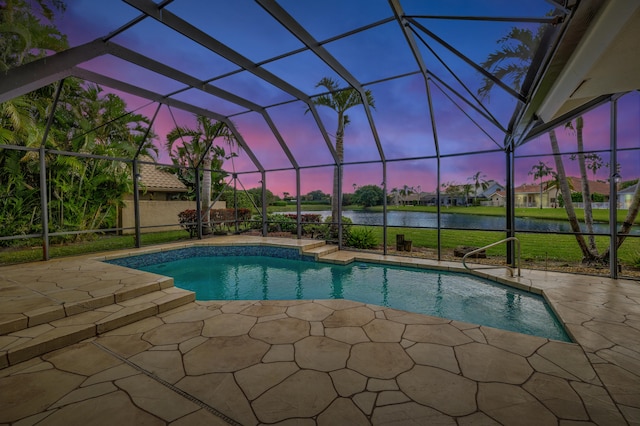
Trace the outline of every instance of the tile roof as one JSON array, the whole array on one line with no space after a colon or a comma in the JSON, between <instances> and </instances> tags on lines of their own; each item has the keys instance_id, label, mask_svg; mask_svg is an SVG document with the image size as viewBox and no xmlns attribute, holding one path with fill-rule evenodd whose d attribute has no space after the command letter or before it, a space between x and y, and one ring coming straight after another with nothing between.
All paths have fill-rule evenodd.
<instances>
[{"instance_id":1,"label":"tile roof","mask_svg":"<svg viewBox=\"0 0 640 426\"><path fill-rule=\"evenodd\" d=\"M141 186L147 190L170 192L187 192L188 190L184 184L173 174L160 169L158 166L150 164L141 163L139 167L140 181ZM142 161L154 161L150 158L141 158Z\"/></svg>"},{"instance_id":2,"label":"tile roof","mask_svg":"<svg viewBox=\"0 0 640 426\"><path fill-rule=\"evenodd\" d=\"M609 196L610 192L609 183L607 182L589 180L589 188L591 193L597 193ZM525 184L518 186L513 190L517 193L540 193L540 183L536 184ZM573 192L581 192L581 179L577 177L568 177L569 182ZM543 191L546 191L546 184L552 181L545 181L543 184Z\"/></svg>"}]
</instances>

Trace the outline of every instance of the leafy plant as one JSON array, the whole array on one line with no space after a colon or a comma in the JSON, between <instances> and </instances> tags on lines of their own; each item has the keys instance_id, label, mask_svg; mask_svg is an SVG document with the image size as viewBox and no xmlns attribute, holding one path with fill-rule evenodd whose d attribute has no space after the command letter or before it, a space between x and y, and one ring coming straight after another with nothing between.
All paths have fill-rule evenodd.
<instances>
[{"instance_id":1,"label":"leafy plant","mask_svg":"<svg viewBox=\"0 0 640 426\"><path fill-rule=\"evenodd\" d=\"M627 263L633 267L638 268L640 268L640 251L636 251L636 252L630 255Z\"/></svg>"},{"instance_id":2,"label":"leafy plant","mask_svg":"<svg viewBox=\"0 0 640 426\"><path fill-rule=\"evenodd\" d=\"M268 232L296 232L296 221L290 217L286 215L280 214L268 214L267 217L268 226L267 228ZM260 229L262 226L262 224L259 217L253 219L252 227L255 229Z\"/></svg>"},{"instance_id":3,"label":"leafy plant","mask_svg":"<svg viewBox=\"0 0 640 426\"><path fill-rule=\"evenodd\" d=\"M372 229L368 228L355 228L350 231L348 236L346 239L346 246L361 249L368 249L375 248L378 244L378 240Z\"/></svg>"},{"instance_id":4,"label":"leafy plant","mask_svg":"<svg viewBox=\"0 0 640 426\"><path fill-rule=\"evenodd\" d=\"M197 233L197 211L194 209L189 209L183 211L178 214L180 226L184 229L188 231L190 235L190 237L194 237Z\"/></svg>"},{"instance_id":5,"label":"leafy plant","mask_svg":"<svg viewBox=\"0 0 640 426\"><path fill-rule=\"evenodd\" d=\"M329 216L324 220L324 225L319 229L320 233L318 237L322 239L331 240L337 240L338 238L337 227L331 223L331 216ZM351 230L353 221L349 217L342 216L343 238L345 242L349 237Z\"/></svg>"}]
</instances>

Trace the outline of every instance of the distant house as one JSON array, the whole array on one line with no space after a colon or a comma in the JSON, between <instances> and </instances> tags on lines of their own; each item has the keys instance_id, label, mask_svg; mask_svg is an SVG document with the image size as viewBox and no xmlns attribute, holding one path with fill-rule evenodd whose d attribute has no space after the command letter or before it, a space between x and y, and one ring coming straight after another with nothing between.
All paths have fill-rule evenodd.
<instances>
[{"instance_id":1,"label":"distant house","mask_svg":"<svg viewBox=\"0 0 640 426\"><path fill-rule=\"evenodd\" d=\"M514 188L515 202L515 207L541 207L545 208L554 207L559 207L559 197L561 190L550 180L542 183L542 198L541 200L540 184L524 184ZM597 193L603 196L605 202L599 203L594 203L592 208L608 208L609 190L609 184L606 182L589 180L588 182L591 195ZM576 177L567 177L572 192L581 192L581 179ZM574 203L575 208L582 208L582 203Z\"/></svg>"},{"instance_id":2,"label":"distant house","mask_svg":"<svg viewBox=\"0 0 640 426\"><path fill-rule=\"evenodd\" d=\"M419 192L421 193L415 192L409 194L405 196L400 196L400 200L403 205L420 205L421 203L421 196L425 193Z\"/></svg>"},{"instance_id":3,"label":"distant house","mask_svg":"<svg viewBox=\"0 0 640 426\"><path fill-rule=\"evenodd\" d=\"M489 199L491 195L498 191L504 191L504 186L495 181L492 180L487 182L488 186L484 189L481 189L477 195L478 198L485 198Z\"/></svg>"},{"instance_id":4,"label":"distant house","mask_svg":"<svg viewBox=\"0 0 640 426\"><path fill-rule=\"evenodd\" d=\"M139 189L141 233L156 232L180 229L178 215L182 211L196 208L195 201L186 199L185 195L188 193L188 189L174 174L164 170L154 164L140 163L138 169L139 175L138 179ZM120 211L119 220L119 227L123 229L122 234L131 234L135 232L134 198L132 193L124 196L124 204ZM218 200L212 208L216 209L226 209L226 202ZM154 161L148 157L143 157L142 161L149 162Z\"/></svg>"},{"instance_id":5,"label":"distant house","mask_svg":"<svg viewBox=\"0 0 640 426\"><path fill-rule=\"evenodd\" d=\"M497 190L485 197L489 200L482 205L486 205L496 207L504 207L505 205L505 197L506 193L502 190Z\"/></svg>"},{"instance_id":6,"label":"distant house","mask_svg":"<svg viewBox=\"0 0 640 426\"><path fill-rule=\"evenodd\" d=\"M139 177L138 179L140 196L140 200L154 200L161 201L180 200L188 192L188 188L178 178L175 174L168 172L153 164L140 163L138 167ZM143 161L153 161L149 158L144 158ZM128 198L133 199L133 194L129 194Z\"/></svg>"},{"instance_id":7,"label":"distant house","mask_svg":"<svg viewBox=\"0 0 640 426\"><path fill-rule=\"evenodd\" d=\"M527 208L532 207L541 207L540 195L541 196L539 184L524 184L514 188L515 207ZM556 202L556 198L550 199L549 192L545 190L546 184L544 181L541 188L543 188L542 195L542 207L549 207Z\"/></svg>"},{"instance_id":8,"label":"distant house","mask_svg":"<svg viewBox=\"0 0 640 426\"><path fill-rule=\"evenodd\" d=\"M505 204L505 194L503 185L502 185L495 181L492 180L488 182L486 189L479 191L476 197L480 199L480 203L482 206L486 206L503 207Z\"/></svg>"},{"instance_id":9,"label":"distant house","mask_svg":"<svg viewBox=\"0 0 640 426\"><path fill-rule=\"evenodd\" d=\"M441 205L446 206L466 206L471 199L471 195L465 195L464 190L462 185L453 185L446 189L450 192L441 191L440 196L440 201Z\"/></svg>"}]
</instances>

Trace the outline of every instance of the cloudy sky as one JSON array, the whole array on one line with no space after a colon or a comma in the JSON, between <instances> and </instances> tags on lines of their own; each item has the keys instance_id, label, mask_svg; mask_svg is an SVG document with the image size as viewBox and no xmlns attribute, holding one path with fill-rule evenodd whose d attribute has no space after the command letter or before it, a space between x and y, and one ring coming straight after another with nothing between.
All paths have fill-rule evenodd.
<instances>
[{"instance_id":1,"label":"cloudy sky","mask_svg":"<svg viewBox=\"0 0 640 426\"><path fill-rule=\"evenodd\" d=\"M432 192L436 187L435 133L443 157L441 182L464 183L479 170L486 178L504 182L505 156L500 152L461 156L457 154L499 150L505 136L499 126L507 127L516 100L498 87L483 102L486 114L476 112L446 88L447 84L470 100L482 82L479 72L436 40L442 39L477 65L499 48L497 41L515 26L536 30L539 24L512 21L443 19L452 16L542 18L552 7L544 0L478 2L457 0L443 1L400 0L405 13L416 17L412 26L427 67L437 78L429 83L436 129L432 128L424 81L397 22L389 20L394 14L387 0L334 0L312 1L284 0L277 2L335 57L374 96L373 123L387 163L387 189L408 185ZM257 104L265 109L301 167L301 193L319 189L330 193L333 160L319 129L305 104L281 90L149 17L110 40ZM333 77L344 89L349 85L310 51L296 52L304 46L256 2L245 0L174 0L166 9L309 96L323 93L316 85L322 77ZM261 164L267 170L292 168L290 163L264 119L256 112L174 81L109 55L89 61L80 66L164 95L175 93L172 97L230 117ZM139 16L140 12L121 0L71 0L57 23L73 47L104 36ZM372 128L362 107L354 107L347 112L351 121L345 132L345 163L359 163L345 166L344 192L352 192L354 186L383 183L379 152ZM516 184L534 182L528 172L541 160L554 167L547 135L522 146L516 161ZM619 147L636 147L640 132L640 101L637 94L620 100ZM597 150L609 148L609 107L601 107L585 115L585 148ZM163 105L154 124L163 163L169 161L164 145L166 133L176 125L193 126L192 114ZM255 166L244 151L239 151L237 158L224 164L226 170L238 172L245 188L256 187L261 178ZM295 174L291 169L267 173L268 188L276 194L295 193ZM115 92L126 98L129 108L151 117L158 105L131 95ZM640 175L638 153L621 152L622 176ZM335 112L319 106L320 117L333 143L336 126ZM575 151L575 137L569 130L557 130L563 151ZM376 25L342 39L335 37L378 21ZM569 174L577 174L574 160L564 157ZM609 173L604 167L595 178L606 179ZM607 153L602 154L605 163L609 161ZM486 118L493 116L497 125Z\"/></svg>"}]
</instances>

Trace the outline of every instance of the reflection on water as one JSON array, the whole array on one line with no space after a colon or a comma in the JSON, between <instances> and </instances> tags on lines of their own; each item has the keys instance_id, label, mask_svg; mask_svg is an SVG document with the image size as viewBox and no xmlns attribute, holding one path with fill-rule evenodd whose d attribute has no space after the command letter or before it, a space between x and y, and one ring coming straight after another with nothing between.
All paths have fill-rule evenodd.
<instances>
[{"instance_id":1,"label":"reflection on water","mask_svg":"<svg viewBox=\"0 0 640 426\"><path fill-rule=\"evenodd\" d=\"M441 227L446 228L500 230L505 229L505 217L500 217L469 214L456 214L444 212L441 216ZM387 222L390 226L437 228L437 214L428 212L394 211L387 211ZM548 232L573 232L568 221L531 218L515 218L516 230L521 231ZM381 212L349 211L343 211L343 216L350 218L354 224L383 226L383 217ZM594 233L609 234L609 224L595 223ZM324 217L330 216L330 211L316 211L308 213L320 214ZM631 233L640 235L640 227L635 227ZM581 224L582 231L586 233L586 226Z\"/></svg>"}]
</instances>

